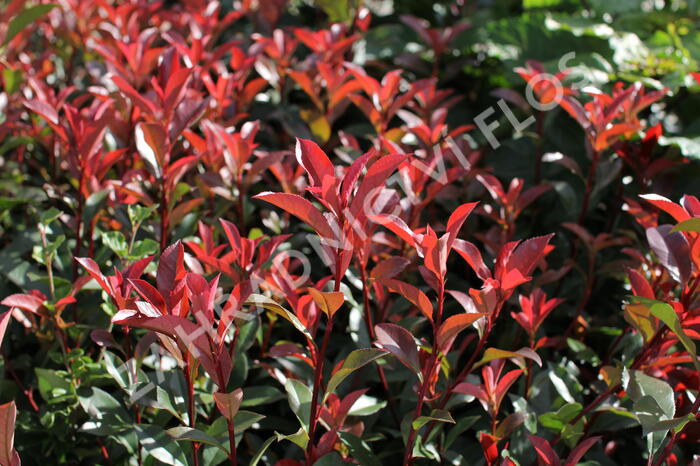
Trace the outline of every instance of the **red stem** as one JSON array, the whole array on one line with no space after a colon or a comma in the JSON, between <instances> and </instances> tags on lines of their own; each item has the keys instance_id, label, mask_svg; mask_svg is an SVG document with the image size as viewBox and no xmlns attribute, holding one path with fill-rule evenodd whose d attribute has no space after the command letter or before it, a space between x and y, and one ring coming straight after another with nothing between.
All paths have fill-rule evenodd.
<instances>
[{"instance_id":1,"label":"red stem","mask_svg":"<svg viewBox=\"0 0 700 466\"><path fill-rule=\"evenodd\" d=\"M593 151L591 165L587 176L585 189L583 201L578 221L578 225L583 225L588 209L592 192L594 182L600 153L597 151Z\"/></svg>"},{"instance_id":2,"label":"red stem","mask_svg":"<svg viewBox=\"0 0 700 466\"><path fill-rule=\"evenodd\" d=\"M421 415L423 405L425 401L425 397L436 366L439 360L439 353L437 333L440 327L443 308L444 306L444 283L440 282L438 293L438 308L434 325L434 332L431 359L427 367L428 369L424 375L424 379L422 383L418 394L413 421ZM417 430L413 428L412 422L410 429L409 435L405 449L403 465L411 466L413 459L412 454L415 441L417 434Z\"/></svg>"},{"instance_id":3,"label":"red stem","mask_svg":"<svg viewBox=\"0 0 700 466\"><path fill-rule=\"evenodd\" d=\"M185 365L184 370L188 393L188 414L189 426L194 429L196 426L196 410L195 405L194 382L193 378L194 376L191 371L190 356L188 353L185 358ZM198 452L199 448L199 444L194 441L192 450L193 466L198 466L199 464Z\"/></svg>"},{"instance_id":4,"label":"red stem","mask_svg":"<svg viewBox=\"0 0 700 466\"><path fill-rule=\"evenodd\" d=\"M370 290L367 283L366 274L366 265L362 262L359 267L363 286L363 303L364 307L365 321L370 341L376 340L376 334L374 328L371 310L370 309ZM389 388L385 373L383 367L379 365L376 365L378 376L386 393L391 414L396 424L400 426L400 420L396 408L394 398Z\"/></svg>"},{"instance_id":5,"label":"red stem","mask_svg":"<svg viewBox=\"0 0 700 466\"><path fill-rule=\"evenodd\" d=\"M161 190L160 221L161 236L160 237L160 244L161 252L164 251L167 246L168 238L169 217L168 212L168 202L166 188L166 181L164 178L161 182Z\"/></svg>"},{"instance_id":6,"label":"red stem","mask_svg":"<svg viewBox=\"0 0 700 466\"><path fill-rule=\"evenodd\" d=\"M316 364L314 378L314 384L312 394L310 419L309 430L309 440L306 452L307 460L311 458L311 454L315 441L316 429L320 415L320 408L318 400L322 379L325 356L329 343L333 325L333 318L329 315L320 351L316 355L315 362ZM341 271L341 253L337 250L335 260L335 275L334 292L340 291Z\"/></svg>"}]
</instances>

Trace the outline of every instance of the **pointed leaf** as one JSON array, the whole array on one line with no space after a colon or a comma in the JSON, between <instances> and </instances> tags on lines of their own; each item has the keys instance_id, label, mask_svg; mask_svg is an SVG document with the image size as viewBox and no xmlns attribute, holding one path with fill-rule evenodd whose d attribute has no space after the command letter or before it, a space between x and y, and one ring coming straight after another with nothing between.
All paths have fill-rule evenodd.
<instances>
[{"instance_id":1,"label":"pointed leaf","mask_svg":"<svg viewBox=\"0 0 700 466\"><path fill-rule=\"evenodd\" d=\"M413 337L406 329L395 324L386 323L376 325L375 329L377 337L377 345L393 354L405 365L421 378L417 346Z\"/></svg>"},{"instance_id":2,"label":"pointed leaf","mask_svg":"<svg viewBox=\"0 0 700 466\"><path fill-rule=\"evenodd\" d=\"M345 296L343 292L326 292L320 291L314 288L308 288L309 293L318 307L330 318L331 318L343 304L345 300Z\"/></svg>"},{"instance_id":3,"label":"pointed leaf","mask_svg":"<svg viewBox=\"0 0 700 466\"><path fill-rule=\"evenodd\" d=\"M377 281L385 286L392 292L402 295L421 311L423 315L431 321L433 320L433 307L428 297L419 289L407 283L393 279L381 279Z\"/></svg>"},{"instance_id":4,"label":"pointed leaf","mask_svg":"<svg viewBox=\"0 0 700 466\"><path fill-rule=\"evenodd\" d=\"M437 337L438 341L438 347L443 348L462 331L480 318L486 315L482 313L463 313L448 317L441 325L438 331Z\"/></svg>"},{"instance_id":5,"label":"pointed leaf","mask_svg":"<svg viewBox=\"0 0 700 466\"><path fill-rule=\"evenodd\" d=\"M326 391L326 396L331 393L333 393L343 380L349 376L354 371L359 369L388 353L387 351L380 349L366 348L368 349L358 349L353 351L347 356L338 370L334 372L329 381Z\"/></svg>"},{"instance_id":6,"label":"pointed leaf","mask_svg":"<svg viewBox=\"0 0 700 466\"><path fill-rule=\"evenodd\" d=\"M516 351L510 351L494 348L486 349L482 358L474 367L478 367L494 360L506 358L514 358L521 361L527 358L537 363L541 368L542 362L538 354L529 348L522 348Z\"/></svg>"},{"instance_id":7,"label":"pointed leaf","mask_svg":"<svg viewBox=\"0 0 700 466\"><path fill-rule=\"evenodd\" d=\"M328 222L321 212L317 209L306 199L296 194L264 192L253 197L263 200L278 207L295 216L314 229L322 238L336 238Z\"/></svg>"},{"instance_id":8,"label":"pointed leaf","mask_svg":"<svg viewBox=\"0 0 700 466\"><path fill-rule=\"evenodd\" d=\"M243 397L243 390L239 388L228 393L216 392L213 395L216 405L220 412L227 420L232 421L240 408Z\"/></svg>"},{"instance_id":9,"label":"pointed leaf","mask_svg":"<svg viewBox=\"0 0 700 466\"><path fill-rule=\"evenodd\" d=\"M291 323L292 325L309 339L314 339L310 333L297 317L292 313L273 300L263 295L255 294L251 294L245 304L249 306L260 306L278 315Z\"/></svg>"},{"instance_id":10,"label":"pointed leaf","mask_svg":"<svg viewBox=\"0 0 700 466\"><path fill-rule=\"evenodd\" d=\"M429 422L434 421L441 422L450 423L454 424L455 422L451 415L447 410L439 409L435 409L427 416L420 416L413 421L412 426L414 430L417 430Z\"/></svg>"}]
</instances>

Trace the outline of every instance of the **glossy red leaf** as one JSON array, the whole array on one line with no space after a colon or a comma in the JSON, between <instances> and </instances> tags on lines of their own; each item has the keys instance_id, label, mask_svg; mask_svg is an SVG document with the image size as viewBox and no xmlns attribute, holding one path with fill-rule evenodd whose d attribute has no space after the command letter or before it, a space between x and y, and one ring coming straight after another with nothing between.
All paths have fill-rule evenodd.
<instances>
[{"instance_id":1,"label":"glossy red leaf","mask_svg":"<svg viewBox=\"0 0 700 466\"><path fill-rule=\"evenodd\" d=\"M433 306L428 297L419 289L407 283L394 279L381 279L377 281L385 286L391 292L399 294L404 297L420 310L425 317L432 322L433 318Z\"/></svg>"},{"instance_id":2,"label":"glossy red leaf","mask_svg":"<svg viewBox=\"0 0 700 466\"><path fill-rule=\"evenodd\" d=\"M417 346L415 340L408 330L395 324L385 323L374 326L377 338L376 343L377 346L390 352L405 365L420 377L420 365Z\"/></svg>"},{"instance_id":3,"label":"glossy red leaf","mask_svg":"<svg viewBox=\"0 0 700 466\"><path fill-rule=\"evenodd\" d=\"M307 200L300 196L295 194L265 192L254 196L254 198L263 200L278 207L295 216L314 229L321 237L329 239L335 238L333 231L325 217Z\"/></svg>"}]
</instances>

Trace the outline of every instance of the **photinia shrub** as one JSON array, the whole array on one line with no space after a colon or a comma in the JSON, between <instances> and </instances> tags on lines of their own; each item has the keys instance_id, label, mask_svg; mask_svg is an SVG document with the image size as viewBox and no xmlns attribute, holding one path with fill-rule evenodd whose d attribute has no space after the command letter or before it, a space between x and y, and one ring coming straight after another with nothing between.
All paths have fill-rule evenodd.
<instances>
[{"instance_id":1,"label":"photinia shrub","mask_svg":"<svg viewBox=\"0 0 700 466\"><path fill-rule=\"evenodd\" d=\"M694 2L477 2L276 0L252 1L0 0L0 466L27 464L183 465L532 465L697 464L700 435L700 217L697 110L700 100L700 23Z\"/></svg>"}]
</instances>

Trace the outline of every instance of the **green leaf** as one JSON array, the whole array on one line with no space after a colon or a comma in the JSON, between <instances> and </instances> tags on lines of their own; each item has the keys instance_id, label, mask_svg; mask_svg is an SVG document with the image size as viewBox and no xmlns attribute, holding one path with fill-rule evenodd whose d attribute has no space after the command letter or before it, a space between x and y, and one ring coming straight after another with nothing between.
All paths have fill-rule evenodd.
<instances>
[{"instance_id":1,"label":"green leaf","mask_svg":"<svg viewBox=\"0 0 700 466\"><path fill-rule=\"evenodd\" d=\"M377 398L366 395L361 395L355 402L348 412L348 416L367 416L375 413L381 410L387 405L387 401L381 401Z\"/></svg>"},{"instance_id":2,"label":"green leaf","mask_svg":"<svg viewBox=\"0 0 700 466\"><path fill-rule=\"evenodd\" d=\"M543 8L556 6L560 4L562 0L523 0L523 8L526 9Z\"/></svg>"},{"instance_id":3,"label":"green leaf","mask_svg":"<svg viewBox=\"0 0 700 466\"><path fill-rule=\"evenodd\" d=\"M165 432L176 441L188 441L206 444L216 447L228 453L228 449L221 444L218 440L199 430L193 428L180 426L169 429Z\"/></svg>"},{"instance_id":4,"label":"green leaf","mask_svg":"<svg viewBox=\"0 0 700 466\"><path fill-rule=\"evenodd\" d=\"M389 353L386 351L381 349L371 348L366 349L358 349L351 352L346 358L341 366L331 377L326 390L326 396L331 393L333 393L343 380L349 376L354 371L363 367L369 363Z\"/></svg>"},{"instance_id":5,"label":"green leaf","mask_svg":"<svg viewBox=\"0 0 700 466\"><path fill-rule=\"evenodd\" d=\"M522 348L516 351L510 351L494 348L489 348L484 351L484 354L481 360L475 364L475 368L483 365L494 360L506 358L514 358L520 362L518 365L522 367L525 365L522 363L526 358L531 360L538 364L541 368L542 363L538 354L529 348Z\"/></svg>"},{"instance_id":6,"label":"green leaf","mask_svg":"<svg viewBox=\"0 0 700 466\"><path fill-rule=\"evenodd\" d=\"M60 403L70 398L75 394L66 371L57 371L41 368L34 368L38 382L39 391L42 397L50 404Z\"/></svg>"},{"instance_id":7,"label":"green leaf","mask_svg":"<svg viewBox=\"0 0 700 466\"><path fill-rule=\"evenodd\" d=\"M315 462L314 461L314 466L344 466L348 464L343 461L339 454L336 452L332 452L325 455L320 458Z\"/></svg>"},{"instance_id":8,"label":"green leaf","mask_svg":"<svg viewBox=\"0 0 700 466\"><path fill-rule=\"evenodd\" d=\"M683 329L677 314L672 306L664 302L640 297L634 297L634 299L647 306L652 314L666 324L672 332L673 332L690 355L696 370L700 373L700 364L698 361L695 343L687 335Z\"/></svg>"},{"instance_id":9,"label":"green leaf","mask_svg":"<svg viewBox=\"0 0 700 466\"><path fill-rule=\"evenodd\" d=\"M128 249L128 245L124 234L118 231L111 231L109 232L103 232L101 236L103 244L110 249L120 257L126 256Z\"/></svg>"},{"instance_id":10,"label":"green leaf","mask_svg":"<svg viewBox=\"0 0 700 466\"><path fill-rule=\"evenodd\" d=\"M288 321L298 330L308 338L313 340L313 338L309 332L295 315L273 300L263 295L257 294L251 294L245 304L248 306L260 306L278 315Z\"/></svg>"},{"instance_id":11,"label":"green leaf","mask_svg":"<svg viewBox=\"0 0 700 466\"><path fill-rule=\"evenodd\" d=\"M21 82L22 78L22 74L20 70L12 70L6 67L3 71L3 78L7 94L12 94L19 90L19 86Z\"/></svg>"},{"instance_id":12,"label":"green leaf","mask_svg":"<svg viewBox=\"0 0 700 466\"><path fill-rule=\"evenodd\" d=\"M97 215L100 210L104 204L110 191L109 189L104 189L93 193L87 198L83 211L82 219L85 224L89 224Z\"/></svg>"},{"instance_id":13,"label":"green leaf","mask_svg":"<svg viewBox=\"0 0 700 466\"><path fill-rule=\"evenodd\" d=\"M239 410L235 416L234 419L235 430L237 442L242 435L244 431L251 427L255 424L266 417L264 415L245 410Z\"/></svg>"},{"instance_id":14,"label":"green leaf","mask_svg":"<svg viewBox=\"0 0 700 466\"><path fill-rule=\"evenodd\" d=\"M130 254L128 254L128 260L138 260L150 255L157 253L159 248L159 244L155 240L148 238L139 241L135 241Z\"/></svg>"},{"instance_id":15,"label":"green leaf","mask_svg":"<svg viewBox=\"0 0 700 466\"><path fill-rule=\"evenodd\" d=\"M301 448L306 449L309 439L308 434L304 428L300 428L296 433L286 435L275 432L278 441L284 440L288 440L292 442Z\"/></svg>"},{"instance_id":16,"label":"green leaf","mask_svg":"<svg viewBox=\"0 0 700 466\"><path fill-rule=\"evenodd\" d=\"M156 408L163 409L178 419L182 420L182 416L174 406L169 392L160 387L161 386L155 385L156 395Z\"/></svg>"},{"instance_id":17,"label":"green leaf","mask_svg":"<svg viewBox=\"0 0 700 466\"><path fill-rule=\"evenodd\" d=\"M252 386L243 388L243 400L240 407L252 407L272 403L284 398L285 396L280 390L272 386Z\"/></svg>"},{"instance_id":18,"label":"green leaf","mask_svg":"<svg viewBox=\"0 0 700 466\"><path fill-rule=\"evenodd\" d=\"M121 404L108 393L96 387L89 388L81 388L78 395L78 400L82 408L91 419L81 426L80 431L99 436L109 436L128 429L133 423L129 415Z\"/></svg>"},{"instance_id":19,"label":"green leaf","mask_svg":"<svg viewBox=\"0 0 700 466\"><path fill-rule=\"evenodd\" d=\"M296 379L289 378L284 385L287 392L290 407L299 420L304 431L308 432L311 412L311 408L312 390L302 382Z\"/></svg>"},{"instance_id":20,"label":"green leaf","mask_svg":"<svg viewBox=\"0 0 700 466\"><path fill-rule=\"evenodd\" d=\"M173 438L167 434L165 430L158 426L146 424L137 424L134 428L142 446L150 456L165 464L173 466L187 466L188 462L182 449L178 443Z\"/></svg>"},{"instance_id":21,"label":"green leaf","mask_svg":"<svg viewBox=\"0 0 700 466\"><path fill-rule=\"evenodd\" d=\"M365 466L381 466L382 464L372 451L368 444L360 438L352 434L345 432L339 432L338 434L341 440L348 448L351 456L361 464Z\"/></svg>"},{"instance_id":22,"label":"green leaf","mask_svg":"<svg viewBox=\"0 0 700 466\"><path fill-rule=\"evenodd\" d=\"M696 217L680 222L670 231L675 232L681 231L692 232L700 232L700 217Z\"/></svg>"},{"instance_id":23,"label":"green leaf","mask_svg":"<svg viewBox=\"0 0 700 466\"><path fill-rule=\"evenodd\" d=\"M414 430L417 430L429 422L433 421L450 423L454 424L455 422L451 415L448 411L440 409L434 409L429 416L420 416L413 421L412 426Z\"/></svg>"},{"instance_id":24,"label":"green leaf","mask_svg":"<svg viewBox=\"0 0 700 466\"><path fill-rule=\"evenodd\" d=\"M673 390L671 386L663 380L649 376L640 371L634 370L630 375L629 382L625 389L632 400L639 402L642 398L647 396L653 399L661 410L660 413L668 419L673 418L675 413L675 399ZM648 407L647 401L644 407Z\"/></svg>"},{"instance_id":25,"label":"green leaf","mask_svg":"<svg viewBox=\"0 0 700 466\"><path fill-rule=\"evenodd\" d=\"M43 226L47 226L61 215L64 213L55 207L52 207L47 210L43 212L40 217L40 222Z\"/></svg>"},{"instance_id":26,"label":"green leaf","mask_svg":"<svg viewBox=\"0 0 700 466\"><path fill-rule=\"evenodd\" d=\"M555 432L560 433L564 427L580 413L582 409L582 405L579 403L573 402L575 403L567 403L555 412L544 413L538 417L538 420L542 426Z\"/></svg>"},{"instance_id":27,"label":"green leaf","mask_svg":"<svg viewBox=\"0 0 700 466\"><path fill-rule=\"evenodd\" d=\"M154 213L160 204L154 204L150 206L145 207L138 204L130 204L127 209L132 228L135 228L142 223L147 219Z\"/></svg>"},{"instance_id":28,"label":"green leaf","mask_svg":"<svg viewBox=\"0 0 700 466\"><path fill-rule=\"evenodd\" d=\"M482 417L478 416L469 416L460 419L449 431L446 437L444 444L444 449L449 451L449 448L459 436L467 430L478 421Z\"/></svg>"},{"instance_id":29,"label":"green leaf","mask_svg":"<svg viewBox=\"0 0 700 466\"><path fill-rule=\"evenodd\" d=\"M263 455L274 441L277 440L277 436L275 435L266 440L260 448L256 453L251 459L249 466L257 466L258 462L262 459Z\"/></svg>"},{"instance_id":30,"label":"green leaf","mask_svg":"<svg viewBox=\"0 0 700 466\"><path fill-rule=\"evenodd\" d=\"M2 196L0 196L0 211L4 211L12 208L19 205L25 204L31 202L29 199L14 198Z\"/></svg>"},{"instance_id":31,"label":"green leaf","mask_svg":"<svg viewBox=\"0 0 700 466\"><path fill-rule=\"evenodd\" d=\"M321 9L325 12L331 22L344 22L350 20L352 11L349 4L349 0L316 0L316 2Z\"/></svg>"},{"instance_id":32,"label":"green leaf","mask_svg":"<svg viewBox=\"0 0 700 466\"><path fill-rule=\"evenodd\" d=\"M26 27L31 23L36 21L57 6L56 4L44 4L31 7L24 10L15 16L10 22L3 45L5 45L9 42Z\"/></svg>"}]
</instances>

